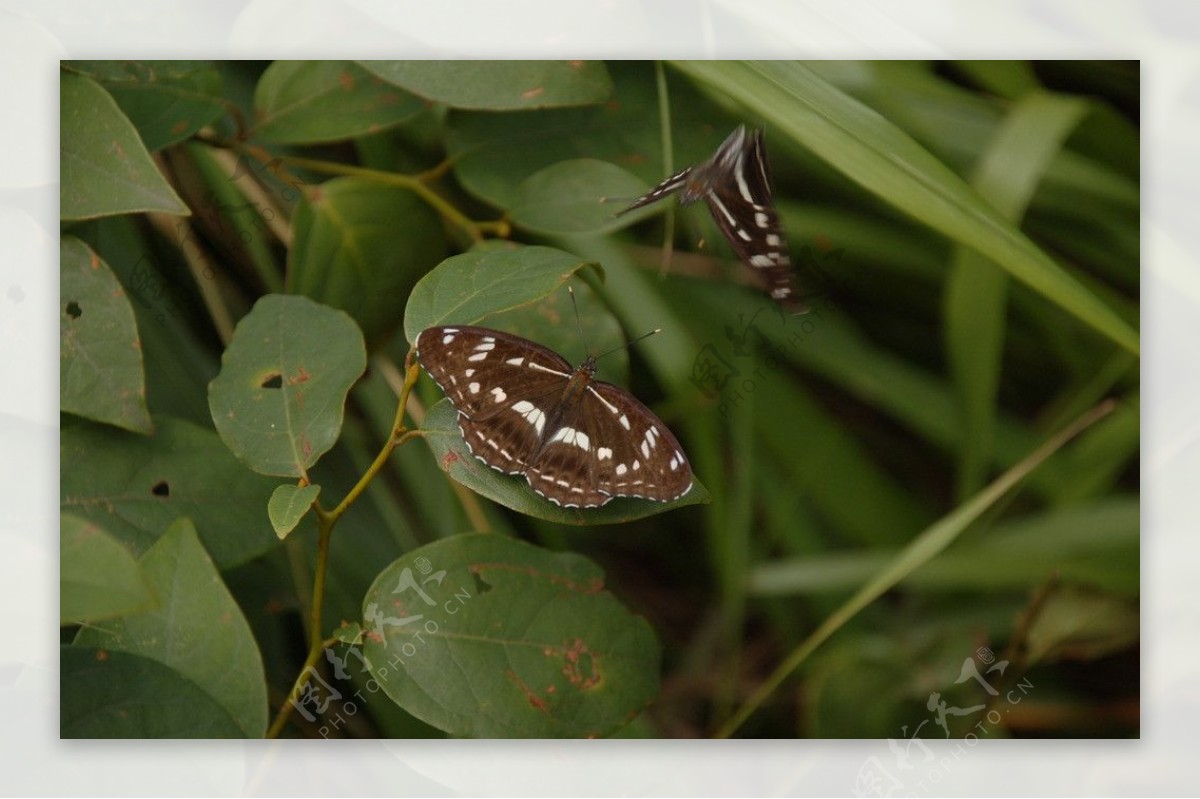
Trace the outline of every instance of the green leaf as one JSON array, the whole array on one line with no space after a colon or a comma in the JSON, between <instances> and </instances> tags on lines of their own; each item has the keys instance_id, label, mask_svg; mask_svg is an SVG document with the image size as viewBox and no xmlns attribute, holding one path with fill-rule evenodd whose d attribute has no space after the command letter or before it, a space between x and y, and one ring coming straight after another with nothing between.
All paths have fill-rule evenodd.
<instances>
[{"instance_id":1,"label":"green leaf","mask_svg":"<svg viewBox=\"0 0 1200 799\"><path fill-rule=\"evenodd\" d=\"M946 282L944 331L948 358L958 393L963 425L960 449L959 498L967 497L982 486L992 454L997 424L997 396L1005 337L1007 276L985 253L966 247L959 247ZM971 181L973 188L1007 220L1018 226L1036 189L1057 152L1088 109L1084 101L1037 92L1024 95L1014 106L976 165Z\"/></svg>"},{"instance_id":2,"label":"green leaf","mask_svg":"<svg viewBox=\"0 0 1200 799\"><path fill-rule=\"evenodd\" d=\"M219 72L212 63L203 61L156 61L69 61L63 63L64 69L90 77L108 91L121 109L137 129L145 146L152 151L183 140L220 117L225 109Z\"/></svg>"},{"instance_id":3,"label":"green leaf","mask_svg":"<svg viewBox=\"0 0 1200 799\"><path fill-rule=\"evenodd\" d=\"M128 738L155 739L195 738L236 738L246 735L225 708L199 686L174 669L153 659L125 652L89 647L63 646L60 655L60 737L64 739L95 738L105 739Z\"/></svg>"},{"instance_id":4,"label":"green leaf","mask_svg":"<svg viewBox=\"0 0 1200 799\"><path fill-rule=\"evenodd\" d=\"M452 735L472 737L596 737L608 735L627 723L657 695L660 648L648 623L622 606L604 587L602 570L577 554L552 552L495 534L467 534L426 545L391 564L381 572L363 599L364 627L369 631L364 649L376 679L389 697L411 714Z\"/></svg>"},{"instance_id":5,"label":"green leaf","mask_svg":"<svg viewBox=\"0 0 1200 799\"><path fill-rule=\"evenodd\" d=\"M509 206L509 215L514 224L530 231L547 234L563 234L611 231L627 225L636 219L636 214L618 219L613 215L623 207L623 203L603 203L602 198L626 198L640 196L648 188L642 180L614 164L592 159L575 159L563 161L536 172L518 186Z\"/></svg>"},{"instance_id":6,"label":"green leaf","mask_svg":"<svg viewBox=\"0 0 1200 799\"><path fill-rule=\"evenodd\" d=\"M1094 660L1137 645L1140 633L1139 611L1136 604L1107 595L1067 586L1053 590L1030 627L1026 650L1029 664L1044 663L1060 660Z\"/></svg>"},{"instance_id":7,"label":"green leaf","mask_svg":"<svg viewBox=\"0 0 1200 799\"><path fill-rule=\"evenodd\" d=\"M854 181L906 213L957 242L987 254L1009 274L1131 352L1138 352L1138 333L970 189L956 174L882 117L841 92L802 65L792 62L690 62L677 62L678 67L705 87L739 102Z\"/></svg>"},{"instance_id":8,"label":"green leaf","mask_svg":"<svg viewBox=\"0 0 1200 799\"><path fill-rule=\"evenodd\" d=\"M160 662L191 682L221 706L236 723L240 736L259 737L267 730L267 697L261 656L247 622L204 549L190 520L182 519L174 523L141 560L142 573L160 601L159 609L81 628L75 645L127 652Z\"/></svg>"},{"instance_id":9,"label":"green leaf","mask_svg":"<svg viewBox=\"0 0 1200 799\"><path fill-rule=\"evenodd\" d=\"M474 324L490 315L531 303L556 291L587 262L567 252L546 247L530 246L467 252L445 260L416 284L405 308L404 328L407 341L414 343L422 330L440 324Z\"/></svg>"},{"instance_id":10,"label":"green leaf","mask_svg":"<svg viewBox=\"0 0 1200 799\"><path fill-rule=\"evenodd\" d=\"M346 314L298 296L269 295L262 297L236 327L232 340L222 356L222 370L209 385L209 405L216 428L224 443L241 461L260 474L301 477L336 441L341 429L345 396L366 368L366 354L360 330Z\"/></svg>"},{"instance_id":11,"label":"green leaf","mask_svg":"<svg viewBox=\"0 0 1200 799\"><path fill-rule=\"evenodd\" d=\"M976 540L957 543L905 577L901 583L909 591L1031 590L1044 583L1051 573L1057 573L1063 582L1084 585L1132 596L1138 594L1139 504L1136 498L1121 498L1020 518L984 531ZM749 578L750 590L759 596L848 592L869 578L896 556L895 552L873 549L810 554L802 557L766 561L753 569Z\"/></svg>"},{"instance_id":12,"label":"green leaf","mask_svg":"<svg viewBox=\"0 0 1200 799\"><path fill-rule=\"evenodd\" d=\"M65 425L60 432L61 506L64 513L74 513L103 528L138 553L148 550L172 521L182 515L193 519L209 552L222 568L241 563L264 553L278 543L263 512L277 481L248 472L229 452L212 431L183 421L156 416L156 432L148 437L93 424Z\"/></svg>"},{"instance_id":13,"label":"green leaf","mask_svg":"<svg viewBox=\"0 0 1200 799\"><path fill-rule=\"evenodd\" d=\"M321 487L317 485L298 486L291 484L277 486L268 503L268 514L276 534L280 539L284 539L299 523L320 494Z\"/></svg>"},{"instance_id":14,"label":"green leaf","mask_svg":"<svg viewBox=\"0 0 1200 799\"><path fill-rule=\"evenodd\" d=\"M401 322L400 306L417 281L445 257L448 245L438 214L410 191L355 178L341 178L327 181L312 198L300 201L292 218L293 244L289 253L287 292L302 294L324 304L346 311L359 325L367 341L377 343L385 339Z\"/></svg>"},{"instance_id":15,"label":"green leaf","mask_svg":"<svg viewBox=\"0 0 1200 799\"><path fill-rule=\"evenodd\" d=\"M60 520L60 624L86 623L123 615L143 609L155 601L142 577L137 561L128 548L102 528L78 516L63 513Z\"/></svg>"},{"instance_id":16,"label":"green leaf","mask_svg":"<svg viewBox=\"0 0 1200 799\"><path fill-rule=\"evenodd\" d=\"M389 82L427 99L455 107L491 111L503 111L600 104L612 94L612 83L603 62L573 61L485 61L480 60L446 61L362 61L361 66Z\"/></svg>"},{"instance_id":17,"label":"green leaf","mask_svg":"<svg viewBox=\"0 0 1200 799\"><path fill-rule=\"evenodd\" d=\"M155 211L186 216L188 209L159 172L133 126L110 95L96 82L86 77L63 72L60 77L60 217L66 221L135 212Z\"/></svg>"},{"instance_id":18,"label":"green leaf","mask_svg":"<svg viewBox=\"0 0 1200 799\"><path fill-rule=\"evenodd\" d=\"M423 436L442 469L454 480L476 492L504 506L530 516L561 524L588 525L622 523L658 514L684 506L710 502L710 497L706 488L695 477L691 490L680 499L667 503L628 497L619 497L598 508L579 509L561 507L536 494L523 477L508 475L487 466L473 456L465 443L458 422L458 413L447 398L430 408L422 425Z\"/></svg>"},{"instance_id":19,"label":"green leaf","mask_svg":"<svg viewBox=\"0 0 1200 799\"><path fill-rule=\"evenodd\" d=\"M131 304L118 280L106 263L80 240L70 236L60 239L60 406L62 410L133 431L149 434L153 429L147 405L141 346Z\"/></svg>"},{"instance_id":20,"label":"green leaf","mask_svg":"<svg viewBox=\"0 0 1200 799\"><path fill-rule=\"evenodd\" d=\"M255 89L254 102L257 121L253 134L270 142L296 144L334 141L373 133L408 120L424 109L424 103L418 98L397 88L349 61L275 61L264 71Z\"/></svg>"},{"instance_id":21,"label":"green leaf","mask_svg":"<svg viewBox=\"0 0 1200 799\"><path fill-rule=\"evenodd\" d=\"M616 89L613 102L582 108L553 109L517 114L454 111L448 116L449 136L445 144L459 183L472 194L500 208L509 207L520 184L534 174L561 161L580 158L599 159L627 169L651 185L667 177L653 67L645 62L613 62L609 66ZM709 158L735 124L687 83L675 82L670 89L673 158L677 165L696 163Z\"/></svg>"}]
</instances>

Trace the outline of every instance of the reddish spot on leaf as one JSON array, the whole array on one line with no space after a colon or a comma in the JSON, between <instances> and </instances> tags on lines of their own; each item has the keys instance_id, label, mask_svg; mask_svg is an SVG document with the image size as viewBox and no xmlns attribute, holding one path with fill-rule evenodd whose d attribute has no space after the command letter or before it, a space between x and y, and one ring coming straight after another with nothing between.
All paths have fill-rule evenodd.
<instances>
[{"instance_id":1,"label":"reddish spot on leaf","mask_svg":"<svg viewBox=\"0 0 1200 799\"><path fill-rule=\"evenodd\" d=\"M583 68L585 62L581 60L570 60L566 63L568 63L569 67L577 71Z\"/></svg>"},{"instance_id":2,"label":"reddish spot on leaf","mask_svg":"<svg viewBox=\"0 0 1200 799\"><path fill-rule=\"evenodd\" d=\"M171 131L172 135L179 135L187 131L190 126L189 120L179 120L171 126Z\"/></svg>"},{"instance_id":3,"label":"reddish spot on leaf","mask_svg":"<svg viewBox=\"0 0 1200 799\"><path fill-rule=\"evenodd\" d=\"M596 687L600 681L597 657L587 646L582 639L577 638L567 644L563 652L564 665L563 673L573 685L583 690L589 690Z\"/></svg>"},{"instance_id":4,"label":"reddish spot on leaf","mask_svg":"<svg viewBox=\"0 0 1200 799\"><path fill-rule=\"evenodd\" d=\"M301 366L298 371L294 376L288 378L289 385L301 384L307 382L312 376Z\"/></svg>"},{"instance_id":5,"label":"reddish spot on leaf","mask_svg":"<svg viewBox=\"0 0 1200 799\"><path fill-rule=\"evenodd\" d=\"M89 264L92 269L95 270L99 269L100 265L100 259L98 255L93 251L90 256L90 260Z\"/></svg>"},{"instance_id":6,"label":"reddish spot on leaf","mask_svg":"<svg viewBox=\"0 0 1200 799\"><path fill-rule=\"evenodd\" d=\"M525 696L531 706L543 713L548 713L549 708L546 702L542 699L523 681L511 670L506 670L505 675Z\"/></svg>"},{"instance_id":7,"label":"reddish spot on leaf","mask_svg":"<svg viewBox=\"0 0 1200 799\"><path fill-rule=\"evenodd\" d=\"M98 649L95 654L95 658L97 661L104 662L109 658L109 654L106 650Z\"/></svg>"},{"instance_id":8,"label":"reddish spot on leaf","mask_svg":"<svg viewBox=\"0 0 1200 799\"><path fill-rule=\"evenodd\" d=\"M443 456L440 464L443 471L448 471L452 465L460 460L460 459L456 452L450 451Z\"/></svg>"},{"instance_id":9,"label":"reddish spot on leaf","mask_svg":"<svg viewBox=\"0 0 1200 799\"><path fill-rule=\"evenodd\" d=\"M352 91L355 87L355 81L353 76L347 71L343 71L339 73L338 79L341 88L347 91Z\"/></svg>"},{"instance_id":10,"label":"reddish spot on leaf","mask_svg":"<svg viewBox=\"0 0 1200 799\"><path fill-rule=\"evenodd\" d=\"M536 87L525 91L521 95L522 100L531 100L544 93L544 87Z\"/></svg>"}]
</instances>

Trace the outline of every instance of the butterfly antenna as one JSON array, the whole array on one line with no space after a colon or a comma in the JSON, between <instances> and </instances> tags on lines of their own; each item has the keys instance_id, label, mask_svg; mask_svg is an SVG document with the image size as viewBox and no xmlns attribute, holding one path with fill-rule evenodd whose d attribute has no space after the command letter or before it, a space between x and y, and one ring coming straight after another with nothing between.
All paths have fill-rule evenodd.
<instances>
[{"instance_id":1,"label":"butterfly antenna","mask_svg":"<svg viewBox=\"0 0 1200 799\"><path fill-rule=\"evenodd\" d=\"M585 356L590 357L589 349L582 325L580 314L578 310L576 298L572 287L568 285L568 290L572 303L581 339L585 348Z\"/></svg>"},{"instance_id":2,"label":"butterfly antenna","mask_svg":"<svg viewBox=\"0 0 1200 799\"><path fill-rule=\"evenodd\" d=\"M596 357L597 360L622 349L630 348L635 344L653 335L663 332L661 328L659 328L648 332L625 344L614 348Z\"/></svg>"}]
</instances>

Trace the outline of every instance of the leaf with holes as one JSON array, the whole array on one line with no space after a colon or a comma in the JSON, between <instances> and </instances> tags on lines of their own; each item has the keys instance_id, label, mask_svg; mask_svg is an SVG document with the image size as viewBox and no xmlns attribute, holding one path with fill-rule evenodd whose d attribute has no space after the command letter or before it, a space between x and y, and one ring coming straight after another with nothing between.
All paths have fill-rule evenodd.
<instances>
[{"instance_id":1,"label":"leaf with holes","mask_svg":"<svg viewBox=\"0 0 1200 799\"><path fill-rule=\"evenodd\" d=\"M147 407L141 345L132 307L122 287L108 265L84 243L73 237L64 237L60 243L60 401L62 410L139 433L151 433L153 427Z\"/></svg>"},{"instance_id":2,"label":"leaf with holes","mask_svg":"<svg viewBox=\"0 0 1200 799\"><path fill-rule=\"evenodd\" d=\"M589 263L572 254L548 247L532 246L472 251L446 259L416 284L405 308L404 330L409 342L415 342L421 331L435 325L448 323L473 324L491 315L516 308L546 297L561 288L571 276Z\"/></svg>"},{"instance_id":3,"label":"leaf with holes","mask_svg":"<svg viewBox=\"0 0 1200 799\"><path fill-rule=\"evenodd\" d=\"M374 345L386 339L399 324L398 301L408 296L417 280L437 265L447 254L447 240L438 216L426 203L408 190L353 178L338 178L323 183L320 190L298 204L292 217L293 245L289 252L287 292L302 294L323 304L346 311L359 325L368 343Z\"/></svg>"},{"instance_id":4,"label":"leaf with holes","mask_svg":"<svg viewBox=\"0 0 1200 799\"><path fill-rule=\"evenodd\" d=\"M451 61L422 60L418 61L363 61L361 66L383 79L426 99L454 107L493 111L507 111L566 106L592 105L604 102L612 95L613 87L603 62L589 61L487 61L473 60Z\"/></svg>"},{"instance_id":5,"label":"leaf with holes","mask_svg":"<svg viewBox=\"0 0 1200 799\"><path fill-rule=\"evenodd\" d=\"M269 295L262 297L236 327L232 340L223 355L221 372L209 385L209 408L221 439L238 458L258 473L288 477L301 477L336 441L342 426L344 403L349 390L366 369L366 354L361 331L346 314L298 296Z\"/></svg>"},{"instance_id":6,"label":"leaf with holes","mask_svg":"<svg viewBox=\"0 0 1200 799\"><path fill-rule=\"evenodd\" d=\"M64 72L60 79L60 216L65 220L85 219L140 211L157 211L185 216L189 211L158 170L133 126L108 93L90 78Z\"/></svg>"},{"instance_id":7,"label":"leaf with holes","mask_svg":"<svg viewBox=\"0 0 1200 799\"><path fill-rule=\"evenodd\" d=\"M424 438L441 467L451 478L470 489L504 506L530 516L553 522L575 525L616 524L643 518L684 506L710 502L711 498L706 488L693 476L693 486L685 495L671 502L659 502L629 497L617 497L599 507L585 509L561 507L536 494L525 478L501 473L479 461L466 445L459 425L458 412L448 399L443 399L430 409L423 424Z\"/></svg>"},{"instance_id":8,"label":"leaf with holes","mask_svg":"<svg viewBox=\"0 0 1200 799\"><path fill-rule=\"evenodd\" d=\"M263 510L278 481L252 473L235 459L212 431L177 419L158 416L153 436L139 435L104 426L83 422L65 425L60 432L60 508L100 526L140 554L150 548L173 520L185 515L194 521L207 550L221 568L246 562L278 544Z\"/></svg>"},{"instance_id":9,"label":"leaf with holes","mask_svg":"<svg viewBox=\"0 0 1200 799\"><path fill-rule=\"evenodd\" d=\"M498 535L468 533L421 547L383 569L363 599L365 650L375 678L388 696L408 712L451 735L471 737L598 737L610 735L633 719L658 693L660 649L650 626L605 591L603 573L593 562L572 553L556 553Z\"/></svg>"},{"instance_id":10,"label":"leaf with holes","mask_svg":"<svg viewBox=\"0 0 1200 799\"><path fill-rule=\"evenodd\" d=\"M60 522L60 624L83 623L116 617L147 608L155 602L142 576L137 562L129 548L99 526L75 515L63 513Z\"/></svg>"},{"instance_id":11,"label":"leaf with holes","mask_svg":"<svg viewBox=\"0 0 1200 799\"><path fill-rule=\"evenodd\" d=\"M101 647L149 658L175 671L226 710L244 737L259 737L266 731L267 701L262 659L248 623L204 549L190 520L182 519L174 523L140 561L143 574L161 605L147 612L89 626L80 631L74 643L82 647ZM116 685L111 690L136 688Z\"/></svg>"},{"instance_id":12,"label":"leaf with holes","mask_svg":"<svg viewBox=\"0 0 1200 799\"><path fill-rule=\"evenodd\" d=\"M408 120L424 109L425 102L349 61L275 61L264 71L255 89L254 102L257 121L253 134L267 141L296 144L335 141L373 133Z\"/></svg>"},{"instance_id":13,"label":"leaf with holes","mask_svg":"<svg viewBox=\"0 0 1200 799\"><path fill-rule=\"evenodd\" d=\"M291 484L277 486L268 503L268 515L277 536L282 540L297 526L316 500L321 490L319 485L298 486Z\"/></svg>"}]
</instances>

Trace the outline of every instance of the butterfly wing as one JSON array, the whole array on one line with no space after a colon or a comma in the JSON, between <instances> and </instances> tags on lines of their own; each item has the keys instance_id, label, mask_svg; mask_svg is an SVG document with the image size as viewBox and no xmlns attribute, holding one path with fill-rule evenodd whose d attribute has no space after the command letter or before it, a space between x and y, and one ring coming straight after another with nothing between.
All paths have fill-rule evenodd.
<instances>
[{"instance_id":1,"label":"butterfly wing","mask_svg":"<svg viewBox=\"0 0 1200 799\"><path fill-rule=\"evenodd\" d=\"M529 340L499 331L469 326L438 326L423 330L417 341L417 358L459 411L459 426L472 453L487 465L508 473L523 473L529 459L539 448L549 411L557 402L574 370L560 355Z\"/></svg>"},{"instance_id":2,"label":"butterfly wing","mask_svg":"<svg viewBox=\"0 0 1200 799\"><path fill-rule=\"evenodd\" d=\"M665 502L674 501L687 493L692 487L692 471L678 441L669 429L654 413L627 391L611 384L594 380L588 387L586 400L589 404L587 416L591 424L589 435L592 443L593 469L596 491L613 496L633 496Z\"/></svg>"},{"instance_id":3,"label":"butterfly wing","mask_svg":"<svg viewBox=\"0 0 1200 799\"><path fill-rule=\"evenodd\" d=\"M690 180L695 169L694 167L688 167L667 178L651 190L636 200L632 204L615 214L619 217L636 209L658 201L685 188Z\"/></svg>"},{"instance_id":4,"label":"butterfly wing","mask_svg":"<svg viewBox=\"0 0 1200 799\"><path fill-rule=\"evenodd\" d=\"M768 175L761 131L757 130L742 139L742 147L729 151L715 163L721 167L721 175L711 181L705 195L712 217L742 263L763 279L772 298L792 314L806 309L796 292L788 247L773 205L773 192Z\"/></svg>"}]
</instances>

